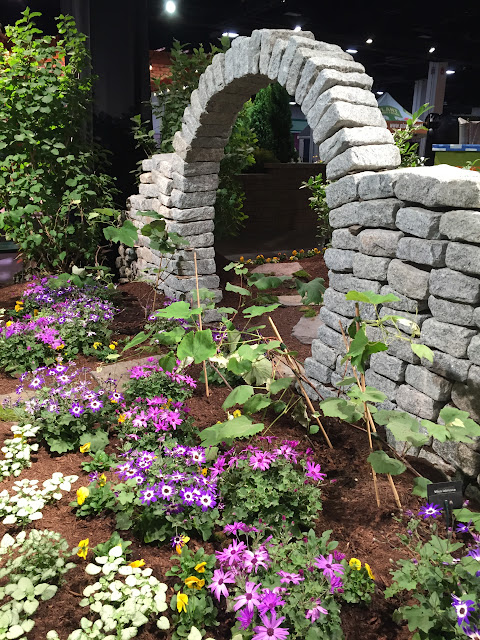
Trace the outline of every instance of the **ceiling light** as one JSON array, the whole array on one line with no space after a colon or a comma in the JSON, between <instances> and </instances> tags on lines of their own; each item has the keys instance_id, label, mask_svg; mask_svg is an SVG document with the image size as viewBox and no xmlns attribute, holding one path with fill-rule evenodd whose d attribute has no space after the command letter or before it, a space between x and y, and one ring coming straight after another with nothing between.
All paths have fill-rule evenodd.
<instances>
[{"instance_id":1,"label":"ceiling light","mask_svg":"<svg viewBox=\"0 0 480 640\"><path fill-rule=\"evenodd\" d=\"M175 13L176 9L176 3L172 0L168 0L165 5L165 9L167 13L171 14Z\"/></svg>"},{"instance_id":2,"label":"ceiling light","mask_svg":"<svg viewBox=\"0 0 480 640\"><path fill-rule=\"evenodd\" d=\"M153 67L150 63L149 70L152 71L153 69Z\"/></svg>"},{"instance_id":3,"label":"ceiling light","mask_svg":"<svg viewBox=\"0 0 480 640\"><path fill-rule=\"evenodd\" d=\"M346 48L346 52L352 54L358 53L358 50L351 48L347 49Z\"/></svg>"},{"instance_id":4,"label":"ceiling light","mask_svg":"<svg viewBox=\"0 0 480 640\"><path fill-rule=\"evenodd\" d=\"M382 95L385 93L382 91L377 91L376 94L378 95Z\"/></svg>"},{"instance_id":5,"label":"ceiling light","mask_svg":"<svg viewBox=\"0 0 480 640\"><path fill-rule=\"evenodd\" d=\"M429 50L429 53L433 53L436 49L436 48L432 46Z\"/></svg>"},{"instance_id":6,"label":"ceiling light","mask_svg":"<svg viewBox=\"0 0 480 640\"><path fill-rule=\"evenodd\" d=\"M294 105L297 103L295 101L291 101L290 100L289 105Z\"/></svg>"},{"instance_id":7,"label":"ceiling light","mask_svg":"<svg viewBox=\"0 0 480 640\"><path fill-rule=\"evenodd\" d=\"M222 35L224 37L228 37L233 39L234 38L238 37L239 34L235 32L223 32Z\"/></svg>"},{"instance_id":8,"label":"ceiling light","mask_svg":"<svg viewBox=\"0 0 480 640\"><path fill-rule=\"evenodd\" d=\"M301 27L302 26L298 25L293 29L296 32L301 31Z\"/></svg>"},{"instance_id":9,"label":"ceiling light","mask_svg":"<svg viewBox=\"0 0 480 640\"><path fill-rule=\"evenodd\" d=\"M373 39L372 38L368 38L366 41L366 44L371 44L373 43Z\"/></svg>"},{"instance_id":10,"label":"ceiling light","mask_svg":"<svg viewBox=\"0 0 480 640\"><path fill-rule=\"evenodd\" d=\"M446 72L447 75L450 75L455 74L455 70L449 69L447 69Z\"/></svg>"}]
</instances>

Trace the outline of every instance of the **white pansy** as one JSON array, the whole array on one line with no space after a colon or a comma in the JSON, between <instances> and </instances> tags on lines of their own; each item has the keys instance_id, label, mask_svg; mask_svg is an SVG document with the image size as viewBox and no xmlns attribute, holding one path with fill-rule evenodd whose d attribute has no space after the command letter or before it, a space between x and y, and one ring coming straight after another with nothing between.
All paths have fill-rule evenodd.
<instances>
[{"instance_id":1,"label":"white pansy","mask_svg":"<svg viewBox=\"0 0 480 640\"><path fill-rule=\"evenodd\" d=\"M144 569L143 571L143 575L147 577L150 576L151 576L153 569L148 567L149 568Z\"/></svg>"},{"instance_id":2,"label":"white pansy","mask_svg":"<svg viewBox=\"0 0 480 640\"><path fill-rule=\"evenodd\" d=\"M101 572L101 567L95 564L91 563L90 563L86 566L85 570L87 574L91 575L95 575Z\"/></svg>"},{"instance_id":3,"label":"white pansy","mask_svg":"<svg viewBox=\"0 0 480 640\"><path fill-rule=\"evenodd\" d=\"M128 586L133 587L137 585L137 579L134 575L130 575L126 577L125 582Z\"/></svg>"},{"instance_id":4,"label":"white pansy","mask_svg":"<svg viewBox=\"0 0 480 640\"><path fill-rule=\"evenodd\" d=\"M113 563L108 562L104 564L101 570L102 570L105 575L106 575L113 571L116 571L117 567L117 565Z\"/></svg>"},{"instance_id":5,"label":"white pansy","mask_svg":"<svg viewBox=\"0 0 480 640\"><path fill-rule=\"evenodd\" d=\"M8 533L6 534L5 534L0 542L0 547L5 548L9 547L15 543L15 539L10 535Z\"/></svg>"},{"instance_id":6,"label":"white pansy","mask_svg":"<svg viewBox=\"0 0 480 640\"><path fill-rule=\"evenodd\" d=\"M122 546L120 545L115 545L108 553L109 557L118 558L122 556L123 554Z\"/></svg>"},{"instance_id":7,"label":"white pansy","mask_svg":"<svg viewBox=\"0 0 480 640\"><path fill-rule=\"evenodd\" d=\"M99 564L104 564L107 562L108 558L107 556L98 556L95 561Z\"/></svg>"},{"instance_id":8,"label":"white pansy","mask_svg":"<svg viewBox=\"0 0 480 640\"><path fill-rule=\"evenodd\" d=\"M166 616L161 616L157 621L157 625L158 629L162 630L166 630L170 628L170 624L168 618L164 617Z\"/></svg>"},{"instance_id":9,"label":"white pansy","mask_svg":"<svg viewBox=\"0 0 480 640\"><path fill-rule=\"evenodd\" d=\"M126 576L130 575L133 573L133 569L131 566L127 565L122 565L124 566L119 567L118 573L121 575Z\"/></svg>"},{"instance_id":10,"label":"white pansy","mask_svg":"<svg viewBox=\"0 0 480 640\"><path fill-rule=\"evenodd\" d=\"M6 525L13 524L17 523L16 522L16 517L13 515L8 515L3 519L2 523Z\"/></svg>"}]
</instances>

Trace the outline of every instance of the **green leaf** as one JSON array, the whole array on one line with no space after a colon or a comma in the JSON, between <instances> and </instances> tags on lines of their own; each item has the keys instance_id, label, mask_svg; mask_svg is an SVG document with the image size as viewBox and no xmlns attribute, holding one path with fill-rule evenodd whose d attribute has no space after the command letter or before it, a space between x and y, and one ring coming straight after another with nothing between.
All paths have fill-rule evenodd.
<instances>
[{"instance_id":1,"label":"green leaf","mask_svg":"<svg viewBox=\"0 0 480 640\"><path fill-rule=\"evenodd\" d=\"M421 359L425 358L431 362L433 362L434 356L433 352L428 346L421 344L411 343L411 348L414 353Z\"/></svg>"},{"instance_id":2,"label":"green leaf","mask_svg":"<svg viewBox=\"0 0 480 640\"><path fill-rule=\"evenodd\" d=\"M250 292L247 289L234 285L229 282L227 282L225 286L225 290L227 291L231 291L238 294L246 296L251 296Z\"/></svg>"},{"instance_id":3,"label":"green leaf","mask_svg":"<svg viewBox=\"0 0 480 640\"><path fill-rule=\"evenodd\" d=\"M146 334L145 332L141 331L131 340L125 345L122 351L122 353L146 341L151 334Z\"/></svg>"},{"instance_id":4,"label":"green leaf","mask_svg":"<svg viewBox=\"0 0 480 640\"><path fill-rule=\"evenodd\" d=\"M368 457L367 459L376 473L395 475L398 475L402 473L406 470L406 466L398 460L390 457L383 451L373 451Z\"/></svg>"},{"instance_id":5,"label":"green leaf","mask_svg":"<svg viewBox=\"0 0 480 640\"><path fill-rule=\"evenodd\" d=\"M257 317L266 313L270 313L280 306L277 302L268 306L254 306L247 308L243 310L243 314L246 318L250 318Z\"/></svg>"},{"instance_id":6,"label":"green leaf","mask_svg":"<svg viewBox=\"0 0 480 640\"><path fill-rule=\"evenodd\" d=\"M264 425L260 423L254 424L251 419L244 415L242 415L237 418L232 419L219 424L216 424L203 430L199 434L203 447L214 446L224 441L237 438L250 437L263 430Z\"/></svg>"},{"instance_id":7,"label":"green leaf","mask_svg":"<svg viewBox=\"0 0 480 640\"><path fill-rule=\"evenodd\" d=\"M122 243L129 247L133 247L138 240L138 233L136 228L130 220L125 220L121 227L108 226L103 229L104 236L108 240L117 243Z\"/></svg>"},{"instance_id":8,"label":"green leaf","mask_svg":"<svg viewBox=\"0 0 480 640\"><path fill-rule=\"evenodd\" d=\"M158 344L166 345L170 345L178 343L182 338L185 334L185 329L179 325L170 331L166 331L157 333L158 334L153 335L152 339L158 341Z\"/></svg>"},{"instance_id":9,"label":"green leaf","mask_svg":"<svg viewBox=\"0 0 480 640\"><path fill-rule=\"evenodd\" d=\"M264 276L261 274L253 274L249 279L249 284L256 287L257 289L262 291L276 288L282 285L285 280L290 278L283 277L269 276ZM260 276L256 278L254 276Z\"/></svg>"},{"instance_id":10,"label":"green leaf","mask_svg":"<svg viewBox=\"0 0 480 640\"><path fill-rule=\"evenodd\" d=\"M287 389L296 379L295 377L282 377L284 378L279 378L271 382L269 388L269 392L274 395L283 390Z\"/></svg>"},{"instance_id":11,"label":"green leaf","mask_svg":"<svg viewBox=\"0 0 480 640\"><path fill-rule=\"evenodd\" d=\"M178 346L177 353L178 358L183 360L191 356L194 360L195 364L198 364L217 354L217 346L213 339L211 330L209 329L199 331L192 331L186 334Z\"/></svg>"},{"instance_id":12,"label":"green leaf","mask_svg":"<svg viewBox=\"0 0 480 640\"><path fill-rule=\"evenodd\" d=\"M379 403L383 402L388 398L385 394L375 388L370 386L366 386L364 392L361 391L358 386L355 386L346 393L352 398L360 400L362 402L372 402Z\"/></svg>"},{"instance_id":13,"label":"green leaf","mask_svg":"<svg viewBox=\"0 0 480 640\"><path fill-rule=\"evenodd\" d=\"M221 407L225 410L237 404L243 405L254 393L253 387L249 385L242 385L233 389L227 397Z\"/></svg>"},{"instance_id":14,"label":"green leaf","mask_svg":"<svg viewBox=\"0 0 480 640\"><path fill-rule=\"evenodd\" d=\"M421 447L428 443L430 439L428 436L419 432L419 422L406 413L396 411L392 411L390 419L385 423L387 427L392 433L397 441L407 442L416 447ZM375 421L380 424L377 417L378 412L374 416Z\"/></svg>"},{"instance_id":15,"label":"green leaf","mask_svg":"<svg viewBox=\"0 0 480 640\"><path fill-rule=\"evenodd\" d=\"M109 438L107 432L101 429L97 429L93 432L85 432L80 438L80 446L90 441L91 445L90 450L95 453L97 451L104 450L108 446L109 442Z\"/></svg>"},{"instance_id":16,"label":"green leaf","mask_svg":"<svg viewBox=\"0 0 480 640\"><path fill-rule=\"evenodd\" d=\"M363 415L363 413L358 411L356 403L349 402L342 398L329 398L320 402L320 407L324 415L328 417L338 417L348 422L357 422Z\"/></svg>"},{"instance_id":17,"label":"green leaf","mask_svg":"<svg viewBox=\"0 0 480 640\"><path fill-rule=\"evenodd\" d=\"M411 494L419 496L423 498L427 498L427 486L432 483L431 481L426 478L422 477L418 477L414 479L414 487Z\"/></svg>"},{"instance_id":18,"label":"green leaf","mask_svg":"<svg viewBox=\"0 0 480 640\"><path fill-rule=\"evenodd\" d=\"M255 394L248 400L244 403L243 407L243 411L248 414L253 414L269 406L272 401L269 394Z\"/></svg>"},{"instance_id":19,"label":"green leaf","mask_svg":"<svg viewBox=\"0 0 480 640\"><path fill-rule=\"evenodd\" d=\"M296 288L302 299L303 304L307 305L312 304L317 305L323 303L323 295L325 291L324 280L321 278L316 278L306 283L296 278L295 281Z\"/></svg>"},{"instance_id":20,"label":"green leaf","mask_svg":"<svg viewBox=\"0 0 480 640\"><path fill-rule=\"evenodd\" d=\"M154 315L157 317L160 317L170 319L190 319L192 316L201 314L201 309L197 308L198 307L191 309L189 303L182 301L177 301L162 309L156 311Z\"/></svg>"},{"instance_id":21,"label":"green leaf","mask_svg":"<svg viewBox=\"0 0 480 640\"><path fill-rule=\"evenodd\" d=\"M250 370L244 375L244 379L248 384L252 384L259 386L266 384L272 375L272 362L263 356L252 362Z\"/></svg>"},{"instance_id":22,"label":"green leaf","mask_svg":"<svg viewBox=\"0 0 480 640\"><path fill-rule=\"evenodd\" d=\"M349 291L346 295L346 300L361 302L377 305L386 303L399 301L399 298L393 294L389 294L385 295L376 294L372 291L360 292L354 291Z\"/></svg>"}]
</instances>

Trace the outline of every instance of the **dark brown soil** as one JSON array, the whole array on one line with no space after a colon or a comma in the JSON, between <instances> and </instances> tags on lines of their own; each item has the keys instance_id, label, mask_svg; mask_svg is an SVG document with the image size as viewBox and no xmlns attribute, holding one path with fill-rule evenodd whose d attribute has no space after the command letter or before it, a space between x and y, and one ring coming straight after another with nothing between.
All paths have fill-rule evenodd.
<instances>
[{"instance_id":1,"label":"dark brown soil","mask_svg":"<svg viewBox=\"0 0 480 640\"><path fill-rule=\"evenodd\" d=\"M285 439L298 440L315 449L315 458L327 475L323 490L323 509L317 522L312 522L318 533L332 528L332 538L339 540L339 550L370 564L376 579L377 590L369 608L344 604L342 608L343 629L347 640L407 640L412 637L407 628L393 624L392 614L398 602L385 600L381 591L391 582L389 573L393 561L402 557L397 547L397 533L404 532L387 479L378 477L381 507L376 506L370 466L366 462L368 447L366 434L336 419L325 419L324 424L334 447L330 450L320 433L307 439L304 429L287 418L276 423L268 433ZM109 516L100 516L84 519L77 519L68 503L75 497L75 489L88 481L80 466L84 457L80 452L52 458L42 447L35 457L31 468L22 472L22 478L33 478L43 481L56 471L80 476L72 492L44 510L44 518L32 525L40 529L50 528L62 534L73 548L82 539L89 537L91 547L108 539L114 530L114 520ZM42 603L36 615L36 626L28 636L30 640L43 640L47 631L53 628L60 630L62 639L77 627L84 611L78 607L82 591L89 582L83 568L84 562L76 557L77 566L68 576L68 581L51 601ZM114 323L119 334L131 335L140 329L144 321L146 309L152 309L153 293L149 286L140 282L120 286L124 307ZM189 403L198 428L202 429L225 417L221 406L228 393L228 389L215 387L207 399L204 385L200 383ZM167 544L159 546L144 544L135 539L130 531L120 532L123 538L132 540L132 559L143 558L158 579L165 580L165 573L171 566L172 548ZM310 354L310 348L297 342L291 335L291 329L302 315L297 308L279 308L272 315L288 348L298 350L304 357ZM404 508L419 509L419 499L411 495L412 477L408 472L394 479ZM11 305L21 292L21 284L0 289L0 306ZM230 636L228 629L229 617L221 613L221 627L207 634L218 640L227 640ZM327 276L323 259L305 260L305 268L313 275ZM138 637L142 640L150 640L161 637L155 627L145 629ZM10 425L0 422L0 442L8 435ZM225 304L233 307L236 301L231 293L226 293ZM0 538L7 530L13 535L17 530L0 525ZM192 539L188 546L193 549L202 545L201 541ZM0 376L0 393L10 380ZM209 553L214 549L213 544L203 544ZM9 488L12 481L6 481L1 488ZM166 581L170 585L169 596L173 593L172 582ZM270 329L265 329L265 335L272 335ZM254 324L266 322L260 318ZM163 301L157 296L156 305Z\"/></svg>"}]
</instances>

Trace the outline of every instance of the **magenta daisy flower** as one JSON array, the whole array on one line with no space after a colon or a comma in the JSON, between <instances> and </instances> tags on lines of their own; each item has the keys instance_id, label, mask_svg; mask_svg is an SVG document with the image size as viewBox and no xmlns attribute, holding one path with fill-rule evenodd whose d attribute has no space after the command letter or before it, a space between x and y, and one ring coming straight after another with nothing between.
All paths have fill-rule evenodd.
<instances>
[{"instance_id":1,"label":"magenta daisy flower","mask_svg":"<svg viewBox=\"0 0 480 640\"><path fill-rule=\"evenodd\" d=\"M243 553L242 559L245 570L250 574L253 570L256 574L260 567L267 569L270 558L268 552L265 550L260 548L253 552L248 550Z\"/></svg>"},{"instance_id":2,"label":"magenta daisy flower","mask_svg":"<svg viewBox=\"0 0 480 640\"><path fill-rule=\"evenodd\" d=\"M275 456L269 452L257 451L254 455L250 457L249 461L249 465L255 470L259 469L263 471L269 469L270 465L275 460Z\"/></svg>"},{"instance_id":3,"label":"magenta daisy flower","mask_svg":"<svg viewBox=\"0 0 480 640\"><path fill-rule=\"evenodd\" d=\"M305 477L309 477L316 481L321 481L325 479L326 475L327 474L321 473L321 467L320 465L310 461L306 461L306 470Z\"/></svg>"},{"instance_id":4,"label":"magenta daisy flower","mask_svg":"<svg viewBox=\"0 0 480 640\"><path fill-rule=\"evenodd\" d=\"M276 574L281 576L280 583L283 584L294 584L296 585L303 581L304 581L304 579L300 574L290 573L284 571L276 572L278 573Z\"/></svg>"},{"instance_id":5,"label":"magenta daisy flower","mask_svg":"<svg viewBox=\"0 0 480 640\"><path fill-rule=\"evenodd\" d=\"M211 584L208 587L214 594L217 600L220 600L221 595L227 598L229 594L226 584L235 584L234 574L230 571L224 572L221 568L214 571Z\"/></svg>"},{"instance_id":6,"label":"magenta daisy flower","mask_svg":"<svg viewBox=\"0 0 480 640\"><path fill-rule=\"evenodd\" d=\"M248 629L252 622L254 615L254 609L250 610L245 607L239 613L236 618L239 623L240 628L244 630Z\"/></svg>"},{"instance_id":7,"label":"magenta daisy flower","mask_svg":"<svg viewBox=\"0 0 480 640\"><path fill-rule=\"evenodd\" d=\"M328 557L321 556L315 559L315 566L323 571L323 575L333 578L335 575L334 571L342 574L344 573L344 569L342 565L334 562L333 554L329 554Z\"/></svg>"},{"instance_id":8,"label":"magenta daisy flower","mask_svg":"<svg viewBox=\"0 0 480 640\"><path fill-rule=\"evenodd\" d=\"M242 558L242 554L247 548L244 542L235 540L221 552L216 552L216 556L220 563L226 563L231 566L240 562Z\"/></svg>"},{"instance_id":9,"label":"magenta daisy flower","mask_svg":"<svg viewBox=\"0 0 480 640\"><path fill-rule=\"evenodd\" d=\"M437 505L433 504L427 504L419 510L419 515L423 516L424 520L430 517L435 518L442 513L443 509Z\"/></svg>"},{"instance_id":10,"label":"magenta daisy flower","mask_svg":"<svg viewBox=\"0 0 480 640\"><path fill-rule=\"evenodd\" d=\"M234 611L237 611L245 606L249 611L253 611L255 607L259 606L261 602L260 597L261 597L258 591L261 585L253 583L254 582L247 581L245 587L245 593L239 596L235 597L236 602L234 606Z\"/></svg>"},{"instance_id":11,"label":"magenta daisy flower","mask_svg":"<svg viewBox=\"0 0 480 640\"><path fill-rule=\"evenodd\" d=\"M276 613L272 611L270 618L266 615L260 617L263 624L254 628L254 634L252 640L285 640L289 634L288 628L284 628L280 627L281 623L285 620L285 617L276 618Z\"/></svg>"},{"instance_id":12,"label":"magenta daisy flower","mask_svg":"<svg viewBox=\"0 0 480 640\"><path fill-rule=\"evenodd\" d=\"M269 589L263 589L262 597L262 601L258 608L260 615L265 615L273 611L276 607L285 605L285 601L281 599L280 596Z\"/></svg>"}]
</instances>

